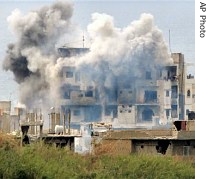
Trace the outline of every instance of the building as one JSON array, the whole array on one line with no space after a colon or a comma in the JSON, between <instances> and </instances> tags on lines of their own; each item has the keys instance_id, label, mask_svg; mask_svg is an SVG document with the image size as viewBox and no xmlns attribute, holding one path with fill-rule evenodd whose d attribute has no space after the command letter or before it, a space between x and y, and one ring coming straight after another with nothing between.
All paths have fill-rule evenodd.
<instances>
[{"instance_id":1,"label":"building","mask_svg":"<svg viewBox=\"0 0 210 179\"><path fill-rule=\"evenodd\" d=\"M116 154L129 154L133 153L144 154L151 154L155 155L160 154L167 155L190 156L195 156L195 121L193 120L187 121L183 121L179 120L174 122L174 127L170 129L159 129L147 130L143 129L129 130L112 130L102 133L98 136L93 136L93 151L97 154L103 153Z\"/></svg>"},{"instance_id":2,"label":"building","mask_svg":"<svg viewBox=\"0 0 210 179\"><path fill-rule=\"evenodd\" d=\"M10 120L12 120L10 116L11 110L11 101L0 101L0 131L7 132L11 131L9 130L13 127L12 125L12 121Z\"/></svg>"},{"instance_id":3,"label":"building","mask_svg":"<svg viewBox=\"0 0 210 179\"><path fill-rule=\"evenodd\" d=\"M172 124L172 121L181 120L188 120L189 114L195 114L195 83L193 75L187 75L187 66L184 60L184 55L180 53L172 53L173 64L158 67L155 70L149 71L143 67L138 69L140 70L142 75L129 80L127 77L115 77L115 85L112 89L103 88L104 96L102 97L99 87L96 84L87 82L85 79L86 74L81 71L77 71L74 65L64 66L61 73L61 79L62 83L61 88L61 111L65 114L71 114L71 127L78 127L80 123L101 122L112 122L114 128L155 128ZM85 53L89 50L85 48L68 48L59 48L60 55L65 57ZM104 68L109 68L109 66L104 63ZM194 117L189 118L194 120Z\"/></svg>"}]
</instances>

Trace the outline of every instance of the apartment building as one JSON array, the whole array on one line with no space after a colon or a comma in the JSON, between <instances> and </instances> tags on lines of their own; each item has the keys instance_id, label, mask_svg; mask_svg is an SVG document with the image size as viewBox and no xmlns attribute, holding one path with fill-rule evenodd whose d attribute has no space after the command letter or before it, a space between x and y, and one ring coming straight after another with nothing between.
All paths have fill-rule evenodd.
<instances>
[{"instance_id":1,"label":"apartment building","mask_svg":"<svg viewBox=\"0 0 210 179\"><path fill-rule=\"evenodd\" d=\"M179 120L188 120L188 116L189 112L195 112L194 102L195 104L195 81L193 76L186 74L187 66L184 60L184 55L180 53L172 53L173 64L161 67L151 71L144 68L139 69L143 75L128 80L126 77L115 77L115 86L110 89L104 87L103 92L105 94L100 94L101 89L98 89L97 84L87 82L84 77L87 74L77 71L74 65L70 66L64 66L61 75L62 84L61 89L61 108L63 113L71 113L71 123L74 124L94 122L111 122L116 128L120 127L124 128L149 127L162 125L166 125L172 121ZM61 56L69 57L77 54L85 53L89 50L85 48L74 49L76 48L60 48L59 51Z\"/></svg>"}]
</instances>

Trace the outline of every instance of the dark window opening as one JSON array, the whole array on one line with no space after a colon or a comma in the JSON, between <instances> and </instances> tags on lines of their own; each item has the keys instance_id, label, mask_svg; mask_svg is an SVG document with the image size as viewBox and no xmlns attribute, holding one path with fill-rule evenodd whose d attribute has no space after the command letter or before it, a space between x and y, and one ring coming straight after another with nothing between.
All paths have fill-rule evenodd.
<instances>
[{"instance_id":1,"label":"dark window opening","mask_svg":"<svg viewBox=\"0 0 210 179\"><path fill-rule=\"evenodd\" d=\"M68 91L64 91L63 96L64 99L70 99L70 92Z\"/></svg>"},{"instance_id":2,"label":"dark window opening","mask_svg":"<svg viewBox=\"0 0 210 179\"><path fill-rule=\"evenodd\" d=\"M80 116L80 110L74 110L73 113L74 116Z\"/></svg>"},{"instance_id":3,"label":"dark window opening","mask_svg":"<svg viewBox=\"0 0 210 179\"><path fill-rule=\"evenodd\" d=\"M191 95L191 94L190 90L187 90L187 97L190 97Z\"/></svg>"},{"instance_id":4,"label":"dark window opening","mask_svg":"<svg viewBox=\"0 0 210 179\"><path fill-rule=\"evenodd\" d=\"M188 120L195 120L195 112L193 111L189 111L188 116Z\"/></svg>"},{"instance_id":5,"label":"dark window opening","mask_svg":"<svg viewBox=\"0 0 210 179\"><path fill-rule=\"evenodd\" d=\"M176 86L172 86L171 90L172 88L172 92L171 97L173 98L177 98L178 96L178 87Z\"/></svg>"},{"instance_id":6,"label":"dark window opening","mask_svg":"<svg viewBox=\"0 0 210 179\"><path fill-rule=\"evenodd\" d=\"M142 113L142 120L148 121L152 121L152 118L154 115L153 111L150 109L145 109Z\"/></svg>"},{"instance_id":7,"label":"dark window opening","mask_svg":"<svg viewBox=\"0 0 210 179\"><path fill-rule=\"evenodd\" d=\"M146 79L152 79L151 74L152 73L147 71L146 74Z\"/></svg>"},{"instance_id":8,"label":"dark window opening","mask_svg":"<svg viewBox=\"0 0 210 179\"><path fill-rule=\"evenodd\" d=\"M93 91L86 91L85 93L85 97L93 97Z\"/></svg>"},{"instance_id":9,"label":"dark window opening","mask_svg":"<svg viewBox=\"0 0 210 179\"><path fill-rule=\"evenodd\" d=\"M169 97L169 91L167 89L166 93L166 97Z\"/></svg>"},{"instance_id":10,"label":"dark window opening","mask_svg":"<svg viewBox=\"0 0 210 179\"><path fill-rule=\"evenodd\" d=\"M156 148L157 152L162 154L165 155L167 150L170 143L168 140L160 140L162 141L158 141L158 145L156 145Z\"/></svg>"},{"instance_id":11,"label":"dark window opening","mask_svg":"<svg viewBox=\"0 0 210 179\"><path fill-rule=\"evenodd\" d=\"M117 106L106 106L105 109L105 115L108 116L112 115L113 117L113 118L117 116Z\"/></svg>"},{"instance_id":12,"label":"dark window opening","mask_svg":"<svg viewBox=\"0 0 210 179\"><path fill-rule=\"evenodd\" d=\"M73 76L73 72L66 72L66 78L72 78Z\"/></svg>"},{"instance_id":13,"label":"dark window opening","mask_svg":"<svg viewBox=\"0 0 210 179\"><path fill-rule=\"evenodd\" d=\"M170 115L170 109L166 109L166 116L169 117Z\"/></svg>"},{"instance_id":14,"label":"dark window opening","mask_svg":"<svg viewBox=\"0 0 210 179\"><path fill-rule=\"evenodd\" d=\"M177 130L178 131L182 130L186 130L186 121L174 121L173 123L175 126Z\"/></svg>"},{"instance_id":15,"label":"dark window opening","mask_svg":"<svg viewBox=\"0 0 210 179\"><path fill-rule=\"evenodd\" d=\"M157 91L145 91L145 95L144 96L145 102L157 102Z\"/></svg>"},{"instance_id":16,"label":"dark window opening","mask_svg":"<svg viewBox=\"0 0 210 179\"><path fill-rule=\"evenodd\" d=\"M144 148L144 145L141 145L141 148Z\"/></svg>"}]
</instances>

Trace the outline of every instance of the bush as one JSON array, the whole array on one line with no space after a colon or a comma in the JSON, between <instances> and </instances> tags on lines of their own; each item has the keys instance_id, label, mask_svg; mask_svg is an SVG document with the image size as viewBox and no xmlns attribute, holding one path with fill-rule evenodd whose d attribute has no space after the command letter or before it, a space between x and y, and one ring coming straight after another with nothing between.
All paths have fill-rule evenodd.
<instances>
[{"instance_id":1,"label":"bush","mask_svg":"<svg viewBox=\"0 0 210 179\"><path fill-rule=\"evenodd\" d=\"M52 146L51 147L43 144L44 143L31 144L28 146L21 148L12 147L6 143L4 144L11 147L0 146L0 178L9 179L22 179L20 178L29 179L58 179L56 178L67 179L71 178L80 179L112 178L131 179L142 178L153 179L191 179L195 178L194 160L187 160L184 158L172 157L160 155L156 156L152 155L125 155L121 156L107 155L88 155L84 156L76 154L65 148L56 148Z\"/></svg>"}]
</instances>

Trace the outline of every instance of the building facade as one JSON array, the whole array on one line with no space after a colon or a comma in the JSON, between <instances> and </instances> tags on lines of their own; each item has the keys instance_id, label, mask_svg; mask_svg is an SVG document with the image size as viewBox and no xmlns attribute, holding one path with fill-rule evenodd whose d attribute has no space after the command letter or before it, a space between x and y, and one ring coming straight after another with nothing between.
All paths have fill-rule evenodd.
<instances>
[{"instance_id":1,"label":"building facade","mask_svg":"<svg viewBox=\"0 0 210 179\"><path fill-rule=\"evenodd\" d=\"M195 112L194 102L195 104L195 82L193 76L186 74L187 68L184 59L184 55L180 53L173 53L171 56L173 60L173 64L160 67L155 70L149 71L142 67L139 69L142 75L133 79L121 78L115 77L115 87L109 89L105 87L103 90L104 94L99 93L101 90L97 84L89 83L85 78L86 74L81 71L77 71L75 65L64 66L61 73L61 79L62 83L61 88L61 111L65 114L70 114L72 127L81 123L98 122L111 122L115 128L142 128L155 127L168 124L176 120L188 120L188 116L189 112ZM77 54L86 53L89 49L60 48L59 52L62 57L69 57ZM105 65L104 69L109 67Z\"/></svg>"}]
</instances>

